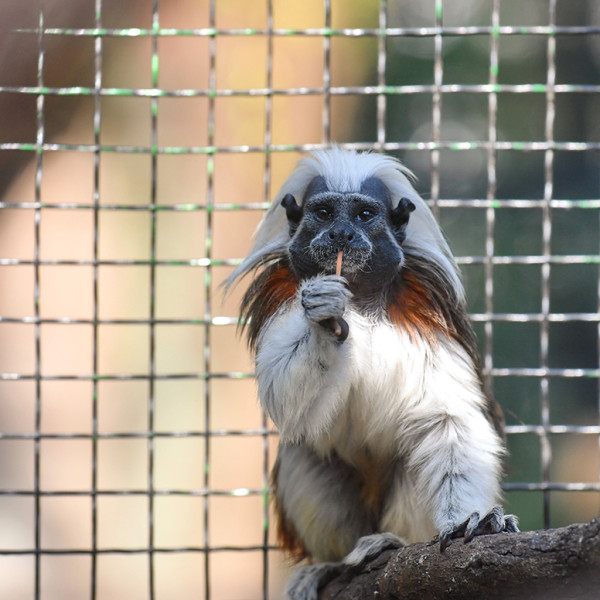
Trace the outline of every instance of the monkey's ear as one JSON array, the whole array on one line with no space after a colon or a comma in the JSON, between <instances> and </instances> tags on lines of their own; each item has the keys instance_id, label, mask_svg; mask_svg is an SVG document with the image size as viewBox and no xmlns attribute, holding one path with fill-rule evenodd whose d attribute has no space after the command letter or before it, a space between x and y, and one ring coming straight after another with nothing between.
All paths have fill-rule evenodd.
<instances>
[{"instance_id":1,"label":"monkey's ear","mask_svg":"<svg viewBox=\"0 0 600 600\"><path fill-rule=\"evenodd\" d=\"M397 206L391 209L390 214L390 218L393 230L400 243L403 242L406 236L406 226L409 220L410 213L414 211L416 207L411 201L406 198L401 198Z\"/></svg>"},{"instance_id":2,"label":"monkey's ear","mask_svg":"<svg viewBox=\"0 0 600 600\"><path fill-rule=\"evenodd\" d=\"M293 236L298 226L303 215L303 211L302 207L298 205L293 195L291 194L286 194L281 202L282 207L285 209L290 229L290 235Z\"/></svg>"}]
</instances>

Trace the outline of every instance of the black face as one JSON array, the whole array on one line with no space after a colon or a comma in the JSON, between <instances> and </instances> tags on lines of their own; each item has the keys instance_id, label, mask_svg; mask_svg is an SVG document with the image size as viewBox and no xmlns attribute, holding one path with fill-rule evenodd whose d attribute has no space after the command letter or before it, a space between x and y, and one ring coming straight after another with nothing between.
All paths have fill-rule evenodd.
<instances>
[{"instance_id":1,"label":"black face","mask_svg":"<svg viewBox=\"0 0 600 600\"><path fill-rule=\"evenodd\" d=\"M342 275L348 279L350 285L378 289L393 278L403 260L402 244L405 238L406 224L414 206L409 200L402 199L396 208L392 208L389 191L380 180L373 178L367 179L356 193L340 193L328 190L322 177L316 177L308 188L301 207L290 194L283 199L282 206L286 209L292 242L289 248L289 255L296 274L302 279L323 273L330 274L335 272L338 252L343 251Z\"/></svg>"}]
</instances>

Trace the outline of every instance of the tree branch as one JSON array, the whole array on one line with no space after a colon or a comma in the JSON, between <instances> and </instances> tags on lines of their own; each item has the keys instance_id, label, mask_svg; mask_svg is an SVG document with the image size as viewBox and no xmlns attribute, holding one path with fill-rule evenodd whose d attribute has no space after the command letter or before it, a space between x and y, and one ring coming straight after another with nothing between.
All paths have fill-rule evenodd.
<instances>
[{"instance_id":1,"label":"tree branch","mask_svg":"<svg viewBox=\"0 0 600 600\"><path fill-rule=\"evenodd\" d=\"M325 586L320 595L320 600L363 600L371 597L380 600L418 600L476 598L488 600L502 600L510 598L532 600L587 600L600 597L600 517L588 522L558 529L482 536L467 544L455 539L444 553L440 553L439 544L433 542L413 544L398 550L384 552L359 570L344 572Z\"/></svg>"}]
</instances>

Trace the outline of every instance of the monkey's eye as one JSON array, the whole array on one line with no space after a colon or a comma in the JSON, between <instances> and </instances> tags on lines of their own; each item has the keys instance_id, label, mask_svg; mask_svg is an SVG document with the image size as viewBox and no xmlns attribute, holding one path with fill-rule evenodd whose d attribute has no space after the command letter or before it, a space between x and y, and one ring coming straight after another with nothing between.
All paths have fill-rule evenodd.
<instances>
[{"instance_id":1,"label":"monkey's eye","mask_svg":"<svg viewBox=\"0 0 600 600\"><path fill-rule=\"evenodd\" d=\"M332 216L332 212L329 208L325 207L317 207L314 212L316 219L321 222L325 222L331 220Z\"/></svg>"},{"instance_id":2,"label":"monkey's eye","mask_svg":"<svg viewBox=\"0 0 600 600\"><path fill-rule=\"evenodd\" d=\"M359 211L357 215L357 219L361 222L365 223L373 219L376 215L375 211L374 211L370 209L362 209L364 210Z\"/></svg>"}]
</instances>

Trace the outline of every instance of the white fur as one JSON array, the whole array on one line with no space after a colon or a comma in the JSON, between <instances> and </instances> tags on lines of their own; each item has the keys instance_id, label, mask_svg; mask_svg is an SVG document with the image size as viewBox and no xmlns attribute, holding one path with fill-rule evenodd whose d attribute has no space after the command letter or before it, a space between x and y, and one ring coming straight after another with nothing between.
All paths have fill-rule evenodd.
<instances>
[{"instance_id":1,"label":"white fur","mask_svg":"<svg viewBox=\"0 0 600 600\"><path fill-rule=\"evenodd\" d=\"M463 522L475 510L485 515L499 500L500 459L503 451L501 441L484 415L485 398L479 387L475 371L466 353L456 341L441 339L432 345L414 338L383 320L371 321L349 309L344 315L350 326L349 338L340 346L329 332L311 327L304 318L300 303L296 302L276 316L266 328L257 352L257 375L261 400L277 426L284 442L304 442L324 458L333 451L348 464L359 463L365 450L382 460L397 461L405 473L392 488L382 520L387 530L404 537L410 542L426 540L434 534ZM292 351L288 339L298 339L306 337L305 343ZM314 366L318 360L329 367L324 371Z\"/></svg>"},{"instance_id":2,"label":"white fur","mask_svg":"<svg viewBox=\"0 0 600 600\"><path fill-rule=\"evenodd\" d=\"M315 151L301 161L283 185L257 229L255 243L247 258L236 268L226 282L229 287L235 280L267 261L275 254L285 253L290 242L286 213L280 202L286 194L292 194L300 206L303 201L303 195L310 182L319 175L324 176L330 189L339 192L358 192L363 181L370 177L378 177L391 192L393 206L397 205L402 197L412 201L416 208L410 217L403 246L406 252L425 257L439 265L449 278L459 299L463 298L464 292L456 266L446 242L428 206L420 197L409 181L413 174L392 156L343 150L336 147L328 150Z\"/></svg>"}]
</instances>

